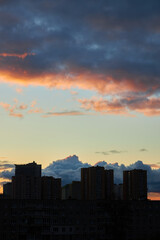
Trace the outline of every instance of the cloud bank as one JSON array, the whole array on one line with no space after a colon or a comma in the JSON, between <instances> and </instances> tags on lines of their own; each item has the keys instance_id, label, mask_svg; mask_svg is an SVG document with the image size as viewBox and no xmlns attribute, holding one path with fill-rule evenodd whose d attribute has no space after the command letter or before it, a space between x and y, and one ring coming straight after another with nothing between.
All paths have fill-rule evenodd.
<instances>
[{"instance_id":1,"label":"cloud bank","mask_svg":"<svg viewBox=\"0 0 160 240\"><path fill-rule=\"evenodd\" d=\"M0 1L0 82L4 81L26 85L31 84L63 89L75 87L97 91L103 96L97 103L90 102L90 99L83 100L82 105L95 111L106 112L109 114L125 114L129 111L135 111L149 116L154 115L160 115L160 70L159 66L160 58L160 16L159 14L160 4L159 0L141 2L129 0L116 1L106 0L84 0L80 1L70 0L62 0L56 1L48 0L31 1L31 0ZM103 99L105 95L109 96L113 100ZM133 97L128 100L128 96Z\"/></svg>"},{"instance_id":2,"label":"cloud bank","mask_svg":"<svg viewBox=\"0 0 160 240\"><path fill-rule=\"evenodd\" d=\"M62 185L64 185L70 183L75 180L80 180L80 176L81 168L86 168L92 166L88 163L82 163L76 155L72 155L60 160L54 161L45 168L42 171L42 175L48 176L52 176L56 178L62 178ZM148 191L151 192L160 192L160 169L156 164L156 168L150 168L153 167L146 164L145 165L142 161L138 161L128 166L126 166L123 164L119 165L118 163L108 163L104 161L102 161L97 163L93 166L102 166L106 169L113 169L114 171L114 181L117 185L118 184L123 182L123 170L142 169L147 170L148 186ZM11 170L5 169L5 171L1 163L1 167L0 178L6 179L10 180L11 178L14 174L14 170L13 166L14 165L8 166L13 168ZM4 168L6 166L4 163Z\"/></svg>"},{"instance_id":3,"label":"cloud bank","mask_svg":"<svg viewBox=\"0 0 160 240\"><path fill-rule=\"evenodd\" d=\"M76 155L73 155L61 160L55 161L48 166L47 168L43 169L43 174L62 178L62 181L63 185L69 183L70 183L74 180L80 180L80 169L86 167L90 167L91 165L87 163L82 163L78 158ZM152 169L151 166L145 164L141 161L138 161L133 164L126 166L123 164L119 165L118 163L108 163L104 161L95 164L96 167L96 165L105 167L105 169L113 169L114 171L114 180L116 184L124 182L123 181L123 171L125 170L138 169L142 169L147 170L148 178L148 191L151 192L160 192L160 168L156 169Z\"/></svg>"},{"instance_id":4,"label":"cloud bank","mask_svg":"<svg viewBox=\"0 0 160 240\"><path fill-rule=\"evenodd\" d=\"M80 176L81 168L86 167L90 167L91 165L87 163L82 163L78 158L76 155L73 155L61 160L53 161L49 166L44 169L43 170L43 175L52 176L56 177L57 178L62 178L62 184L64 185L70 183L74 180L80 180Z\"/></svg>"}]
</instances>

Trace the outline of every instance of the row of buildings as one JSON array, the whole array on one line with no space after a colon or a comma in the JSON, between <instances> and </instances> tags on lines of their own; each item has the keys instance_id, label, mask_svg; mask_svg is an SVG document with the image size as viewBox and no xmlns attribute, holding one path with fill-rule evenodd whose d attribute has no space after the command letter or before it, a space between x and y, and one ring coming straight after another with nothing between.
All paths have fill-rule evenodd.
<instances>
[{"instance_id":1,"label":"row of buildings","mask_svg":"<svg viewBox=\"0 0 160 240\"><path fill-rule=\"evenodd\" d=\"M0 239L3 240L116 240L120 239L127 240L159 240L160 232L160 201L122 201L90 200L81 200L81 201L70 199L72 200L38 200L0 199Z\"/></svg>"},{"instance_id":2,"label":"row of buildings","mask_svg":"<svg viewBox=\"0 0 160 240\"><path fill-rule=\"evenodd\" d=\"M158 240L160 235L160 201L146 201L147 197L147 172L143 170L123 171L123 184L117 185L114 184L114 174L113 170L106 170L102 167L81 168L81 181L74 181L70 184L61 187L61 179L57 179L52 177L41 176L41 166L34 162L24 165L15 165L15 176L12 177L12 182L4 185L4 196L0 201L0 239L5 240L98 240L115 240L119 239L128 240Z\"/></svg>"},{"instance_id":3,"label":"row of buildings","mask_svg":"<svg viewBox=\"0 0 160 240\"><path fill-rule=\"evenodd\" d=\"M147 200L147 171L140 169L136 169L128 171L123 171L123 184L118 185L114 184L114 170L107 170L100 166L85 168L81 168L81 181L75 181L62 187L61 186L61 179L47 176L41 176L41 166L34 162L29 164L21 165L15 165L15 176L12 177L12 182L3 185L3 194L4 198L19 199L33 199L37 200L66 199L89 200Z\"/></svg>"}]
</instances>

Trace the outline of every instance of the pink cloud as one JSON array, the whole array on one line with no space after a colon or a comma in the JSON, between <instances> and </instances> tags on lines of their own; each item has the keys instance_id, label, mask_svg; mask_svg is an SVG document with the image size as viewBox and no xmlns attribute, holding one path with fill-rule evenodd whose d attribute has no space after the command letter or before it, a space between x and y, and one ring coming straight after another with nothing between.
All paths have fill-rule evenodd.
<instances>
[{"instance_id":1,"label":"pink cloud","mask_svg":"<svg viewBox=\"0 0 160 240\"><path fill-rule=\"evenodd\" d=\"M9 116L20 118L23 118L24 117L24 113L32 114L33 113L42 113L43 111L43 109L41 108L39 108L35 106L37 103L36 101L32 101L30 105L29 105L22 103L20 104L17 99L14 99L14 104L12 105L7 103L1 102L0 101L0 106L4 109L9 113ZM26 113L27 108L28 110ZM22 113L23 110L23 115Z\"/></svg>"},{"instance_id":2,"label":"pink cloud","mask_svg":"<svg viewBox=\"0 0 160 240\"><path fill-rule=\"evenodd\" d=\"M20 94L24 93L23 92L23 89L21 88L16 88L16 92Z\"/></svg>"},{"instance_id":3,"label":"pink cloud","mask_svg":"<svg viewBox=\"0 0 160 240\"><path fill-rule=\"evenodd\" d=\"M36 54L34 53L25 53L21 54L11 53L0 53L0 57L15 57L23 59L27 57L28 56L32 56L30 55L34 56Z\"/></svg>"},{"instance_id":4,"label":"pink cloud","mask_svg":"<svg viewBox=\"0 0 160 240\"><path fill-rule=\"evenodd\" d=\"M137 93L140 91L145 93L148 89L148 85L141 81L135 81L134 77L128 77L125 73L119 72L119 76L114 77L108 74L93 73L89 71L79 68L78 69L73 66L70 66L70 72L50 73L41 73L28 71L24 69L20 68L14 68L10 70L1 69L0 71L1 77L1 81L6 82L11 82L23 85L23 86L34 85L41 86L45 86L50 88L65 89L69 89L73 87L77 87L81 89L91 90L95 90L102 94L108 94L110 95L127 93L132 91ZM153 90L155 90L157 86L153 84Z\"/></svg>"},{"instance_id":5,"label":"pink cloud","mask_svg":"<svg viewBox=\"0 0 160 240\"><path fill-rule=\"evenodd\" d=\"M29 114L34 113L43 113L43 109L41 108L36 107L34 108L29 110L28 112Z\"/></svg>"},{"instance_id":6,"label":"pink cloud","mask_svg":"<svg viewBox=\"0 0 160 240\"><path fill-rule=\"evenodd\" d=\"M160 115L160 98L112 98L111 100L107 100L103 98L93 98L91 99L81 99L77 100L81 103L81 106L83 109L90 110L104 114L130 114L131 111L142 113L146 116L153 116Z\"/></svg>"},{"instance_id":7,"label":"pink cloud","mask_svg":"<svg viewBox=\"0 0 160 240\"><path fill-rule=\"evenodd\" d=\"M78 95L78 92L76 91L70 91L70 92L74 97L74 95Z\"/></svg>"},{"instance_id":8,"label":"pink cloud","mask_svg":"<svg viewBox=\"0 0 160 240\"><path fill-rule=\"evenodd\" d=\"M23 114L19 113L15 113L14 111L10 111L9 115L14 117L23 118L25 116Z\"/></svg>"},{"instance_id":9,"label":"pink cloud","mask_svg":"<svg viewBox=\"0 0 160 240\"><path fill-rule=\"evenodd\" d=\"M42 116L44 117L59 116L74 116L85 115L85 113L78 111L66 111L62 112L49 112Z\"/></svg>"},{"instance_id":10,"label":"pink cloud","mask_svg":"<svg viewBox=\"0 0 160 240\"><path fill-rule=\"evenodd\" d=\"M91 98L93 99L79 99L80 104L81 102L81 107L87 110L91 110L102 113L103 114L126 114L127 112L124 106L119 103L118 100L114 99L112 102L107 100L105 100L102 98L97 99Z\"/></svg>"},{"instance_id":11,"label":"pink cloud","mask_svg":"<svg viewBox=\"0 0 160 240\"><path fill-rule=\"evenodd\" d=\"M20 104L22 105L18 105L20 106L18 107L20 110L24 110L28 108L28 105L24 104Z\"/></svg>"},{"instance_id":12,"label":"pink cloud","mask_svg":"<svg viewBox=\"0 0 160 240\"><path fill-rule=\"evenodd\" d=\"M37 103L37 100L36 102L35 100L31 102L31 108L34 108Z\"/></svg>"},{"instance_id":13,"label":"pink cloud","mask_svg":"<svg viewBox=\"0 0 160 240\"><path fill-rule=\"evenodd\" d=\"M149 164L150 167L154 169L160 169L160 165L156 164Z\"/></svg>"},{"instance_id":14,"label":"pink cloud","mask_svg":"<svg viewBox=\"0 0 160 240\"><path fill-rule=\"evenodd\" d=\"M15 103L12 107L10 104L2 102L0 102L0 106L4 109L9 113L9 116L21 118L23 117L23 114L19 113L16 112L17 108L16 110L17 106L17 103ZM21 109L20 107L19 109Z\"/></svg>"}]
</instances>

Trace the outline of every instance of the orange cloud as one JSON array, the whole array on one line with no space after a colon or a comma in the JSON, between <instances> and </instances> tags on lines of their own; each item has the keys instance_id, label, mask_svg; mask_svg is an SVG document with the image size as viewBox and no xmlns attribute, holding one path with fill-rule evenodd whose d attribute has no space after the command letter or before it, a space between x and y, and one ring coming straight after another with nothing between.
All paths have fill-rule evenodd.
<instances>
[{"instance_id":1,"label":"orange cloud","mask_svg":"<svg viewBox=\"0 0 160 240\"><path fill-rule=\"evenodd\" d=\"M90 110L102 113L103 114L125 114L129 115L130 111L134 111L137 112L142 113L146 116L151 116L160 115L160 98L135 98L131 99L125 98L113 98L110 100L105 99L101 98L94 98L90 99L81 99L77 100L81 103L81 107L87 110ZM130 116L134 116L132 115L130 115Z\"/></svg>"},{"instance_id":2,"label":"orange cloud","mask_svg":"<svg viewBox=\"0 0 160 240\"><path fill-rule=\"evenodd\" d=\"M111 95L124 93L130 91L134 91L138 93L139 91L144 92L147 90L148 86L142 85L144 84L139 84L135 83L134 79L125 78L118 80L109 75L102 74L98 73L94 73L81 69L71 69L70 73L64 72L56 73L58 72L52 73L42 73L34 72L20 68L13 67L12 69L6 70L1 69L0 72L1 77L0 82L10 82L27 86L29 85L44 86L51 88L64 89L69 89L73 87L77 87L81 89L92 90L98 91L102 94L107 94Z\"/></svg>"},{"instance_id":3,"label":"orange cloud","mask_svg":"<svg viewBox=\"0 0 160 240\"><path fill-rule=\"evenodd\" d=\"M21 54L9 53L0 53L0 57L15 57L23 59L27 57L28 56L32 56L30 55L34 56L36 54L34 53L25 53Z\"/></svg>"},{"instance_id":4,"label":"orange cloud","mask_svg":"<svg viewBox=\"0 0 160 240\"><path fill-rule=\"evenodd\" d=\"M37 103L37 100L36 102L35 100L31 102L31 108L34 108Z\"/></svg>"},{"instance_id":5,"label":"orange cloud","mask_svg":"<svg viewBox=\"0 0 160 240\"><path fill-rule=\"evenodd\" d=\"M41 108L35 107L37 108L30 109L28 112L29 114L34 113L43 113L43 109Z\"/></svg>"},{"instance_id":6,"label":"orange cloud","mask_svg":"<svg viewBox=\"0 0 160 240\"><path fill-rule=\"evenodd\" d=\"M14 117L23 118L23 114L19 113L15 113L14 111L10 111L9 115Z\"/></svg>"},{"instance_id":7,"label":"orange cloud","mask_svg":"<svg viewBox=\"0 0 160 240\"><path fill-rule=\"evenodd\" d=\"M158 192L149 192L148 195L148 199L153 200L158 200L159 202L160 198L160 193Z\"/></svg>"},{"instance_id":8,"label":"orange cloud","mask_svg":"<svg viewBox=\"0 0 160 240\"><path fill-rule=\"evenodd\" d=\"M30 114L33 113L42 113L43 111L43 109L41 108L39 108L35 106L37 103L36 101L32 101L30 105L30 106L26 104L22 103L20 105L17 99L14 99L14 104L12 105L7 103L1 102L0 101L0 106L4 109L9 113L9 116L21 118L25 115L18 111L23 111L25 113L26 111L24 110L30 109L26 112Z\"/></svg>"},{"instance_id":9,"label":"orange cloud","mask_svg":"<svg viewBox=\"0 0 160 240\"><path fill-rule=\"evenodd\" d=\"M149 164L150 167L154 169L160 169L160 165L156 164Z\"/></svg>"},{"instance_id":10,"label":"orange cloud","mask_svg":"<svg viewBox=\"0 0 160 240\"><path fill-rule=\"evenodd\" d=\"M78 92L76 91L70 91L70 92L74 97L74 95L78 95Z\"/></svg>"},{"instance_id":11,"label":"orange cloud","mask_svg":"<svg viewBox=\"0 0 160 240\"><path fill-rule=\"evenodd\" d=\"M2 102L0 102L0 106L4 108L6 110L7 110L12 106L10 104Z\"/></svg>"},{"instance_id":12,"label":"orange cloud","mask_svg":"<svg viewBox=\"0 0 160 240\"><path fill-rule=\"evenodd\" d=\"M31 102L30 106L30 110L28 112L29 114L34 113L43 113L43 109L35 106L37 105L37 100L36 102L35 100Z\"/></svg>"},{"instance_id":13,"label":"orange cloud","mask_svg":"<svg viewBox=\"0 0 160 240\"><path fill-rule=\"evenodd\" d=\"M23 92L23 89L21 88L16 88L16 92L20 94L24 93Z\"/></svg>"},{"instance_id":14,"label":"orange cloud","mask_svg":"<svg viewBox=\"0 0 160 240\"><path fill-rule=\"evenodd\" d=\"M96 99L97 98L93 98L91 99L79 99L80 104L81 102L81 107L87 110L91 110L105 114L127 114L127 112L124 106L121 105L116 99L111 102L107 100L103 100L102 98Z\"/></svg>"},{"instance_id":15,"label":"orange cloud","mask_svg":"<svg viewBox=\"0 0 160 240\"><path fill-rule=\"evenodd\" d=\"M23 117L23 114L15 112L17 107L17 106L16 102L12 107L10 104L6 103L0 102L0 107L1 105L3 109L4 108L7 112L8 111L10 116L21 118ZM19 109L24 109L22 107L24 105L21 105L21 107Z\"/></svg>"},{"instance_id":16,"label":"orange cloud","mask_svg":"<svg viewBox=\"0 0 160 240\"><path fill-rule=\"evenodd\" d=\"M23 110L27 109L28 107L28 105L24 104L20 104L22 105L19 105L18 109Z\"/></svg>"},{"instance_id":17,"label":"orange cloud","mask_svg":"<svg viewBox=\"0 0 160 240\"><path fill-rule=\"evenodd\" d=\"M42 116L44 117L59 116L74 116L85 115L85 113L77 111L66 111L62 112L49 112Z\"/></svg>"},{"instance_id":18,"label":"orange cloud","mask_svg":"<svg viewBox=\"0 0 160 240\"><path fill-rule=\"evenodd\" d=\"M64 89L77 88L97 91L103 95L107 95L113 98L111 101L102 98L97 100L93 99L89 100L86 99L78 101L82 103L82 108L95 111L104 114L120 114L134 116L129 112L133 111L141 113L147 116L153 116L160 115L160 98L151 97L156 89L157 85L150 86L150 91L147 92L149 86L143 81L135 81L135 79L128 76L124 73L120 72L120 76L115 78L110 75L97 73L93 73L84 69L78 69L73 66L69 66L70 74L68 70L68 73L64 71L60 72L50 73L40 72L23 69L21 67L13 68L6 70L1 69L0 72L1 77L0 80L2 82L10 82L20 84L24 86L32 85L39 86L44 86L49 88ZM72 94L76 94L76 92L71 92ZM117 97L113 97L116 95Z\"/></svg>"}]
</instances>

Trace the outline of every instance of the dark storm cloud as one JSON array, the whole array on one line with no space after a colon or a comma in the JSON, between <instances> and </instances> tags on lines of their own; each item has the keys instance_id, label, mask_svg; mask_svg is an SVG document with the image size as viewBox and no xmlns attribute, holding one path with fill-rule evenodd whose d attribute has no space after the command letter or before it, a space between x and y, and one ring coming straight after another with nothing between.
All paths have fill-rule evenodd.
<instances>
[{"instance_id":1,"label":"dark storm cloud","mask_svg":"<svg viewBox=\"0 0 160 240\"><path fill-rule=\"evenodd\" d=\"M21 54L28 53L24 59L12 57L0 57L0 70L9 81L18 81L28 83L33 83L55 87L59 86L64 87L76 86L88 89L95 89L104 93L123 95L125 91L134 95L137 91L140 95L150 96L155 95L160 93L160 14L159 15L160 3L158 0L134 1L89 0L85 1L65 0L54 1L48 0L44 1L40 0L16 1L7 1L0 1L0 53ZM50 76L50 80L45 76ZM33 79L38 76L38 80Z\"/></svg>"}]
</instances>

